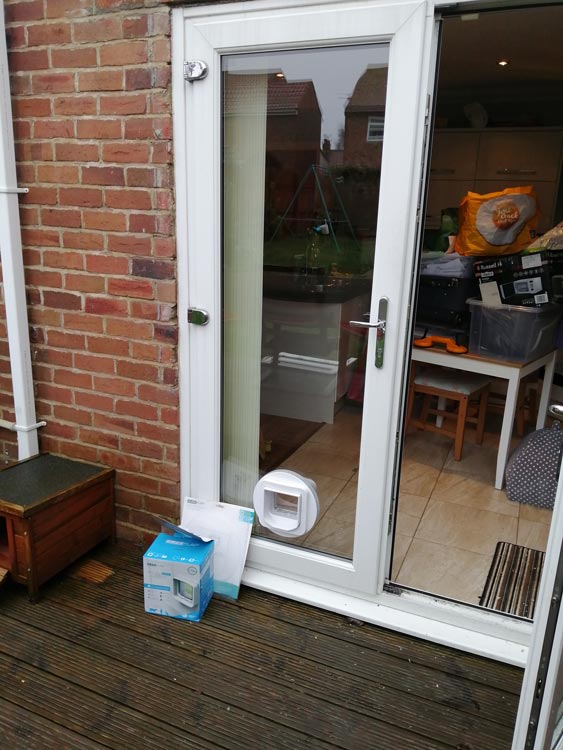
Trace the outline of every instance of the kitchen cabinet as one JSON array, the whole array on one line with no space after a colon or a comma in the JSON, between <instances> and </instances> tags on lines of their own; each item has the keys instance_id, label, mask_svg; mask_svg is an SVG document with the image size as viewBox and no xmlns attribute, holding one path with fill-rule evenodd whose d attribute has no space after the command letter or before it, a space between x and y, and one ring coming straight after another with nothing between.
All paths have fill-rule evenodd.
<instances>
[{"instance_id":1,"label":"kitchen cabinet","mask_svg":"<svg viewBox=\"0 0 563 750\"><path fill-rule=\"evenodd\" d=\"M427 203L426 224L428 228L439 228L441 209L457 206L468 191L483 193L494 192L510 187L534 185L540 210L539 229L543 233L555 224L555 208L560 181L563 146L563 130L548 128L496 128L479 130L436 130L434 136Z\"/></svg>"}]
</instances>

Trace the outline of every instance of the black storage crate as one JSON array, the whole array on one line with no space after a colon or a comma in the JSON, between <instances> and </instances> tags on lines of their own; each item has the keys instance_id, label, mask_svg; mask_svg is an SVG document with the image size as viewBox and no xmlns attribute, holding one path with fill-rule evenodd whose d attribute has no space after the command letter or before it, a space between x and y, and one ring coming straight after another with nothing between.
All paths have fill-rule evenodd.
<instances>
[{"instance_id":1,"label":"black storage crate","mask_svg":"<svg viewBox=\"0 0 563 750\"><path fill-rule=\"evenodd\" d=\"M469 329L470 315L467 299L478 295L478 281L474 278L465 278L422 275L419 284L416 321L422 323L438 323L456 328Z\"/></svg>"}]
</instances>

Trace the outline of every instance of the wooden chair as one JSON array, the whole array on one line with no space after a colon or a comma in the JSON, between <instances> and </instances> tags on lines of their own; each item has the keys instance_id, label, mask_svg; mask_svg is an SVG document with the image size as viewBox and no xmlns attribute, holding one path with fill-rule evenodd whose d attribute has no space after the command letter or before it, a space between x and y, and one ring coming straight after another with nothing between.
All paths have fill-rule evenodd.
<instances>
[{"instance_id":1,"label":"wooden chair","mask_svg":"<svg viewBox=\"0 0 563 750\"><path fill-rule=\"evenodd\" d=\"M477 374L466 373L441 367L416 367L413 362L410 380L407 407L407 428L411 423L419 429L431 431L446 435L454 439L454 460L461 460L466 423L476 424L476 443L481 444L483 440L485 421L490 383L490 378ZM417 418L413 418L412 413L416 393L423 396L421 411ZM470 401L478 401L476 416L469 412ZM455 430L450 424L452 418L455 419ZM448 402L453 402L453 409L448 407ZM438 403L434 405L436 398Z\"/></svg>"}]
</instances>

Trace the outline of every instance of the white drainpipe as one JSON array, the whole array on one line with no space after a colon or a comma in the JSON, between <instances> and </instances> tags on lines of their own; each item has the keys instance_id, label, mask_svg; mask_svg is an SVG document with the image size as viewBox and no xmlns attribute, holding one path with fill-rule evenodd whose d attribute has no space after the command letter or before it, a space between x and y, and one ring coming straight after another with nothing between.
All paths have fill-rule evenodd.
<instances>
[{"instance_id":1,"label":"white drainpipe","mask_svg":"<svg viewBox=\"0 0 563 750\"><path fill-rule=\"evenodd\" d=\"M19 216L18 193L28 189L17 189L13 128L3 1L0 6L0 254L2 269L3 285L15 414L15 423L0 419L0 426L17 432L18 444L18 456L20 460L38 454L37 428L46 422L37 423L36 419L24 274Z\"/></svg>"}]
</instances>

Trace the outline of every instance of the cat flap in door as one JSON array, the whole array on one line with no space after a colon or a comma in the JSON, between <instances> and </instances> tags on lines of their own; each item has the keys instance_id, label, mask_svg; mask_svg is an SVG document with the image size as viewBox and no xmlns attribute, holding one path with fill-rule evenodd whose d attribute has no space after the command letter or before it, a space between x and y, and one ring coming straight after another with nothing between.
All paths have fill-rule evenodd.
<instances>
[{"instance_id":1,"label":"cat flap in door","mask_svg":"<svg viewBox=\"0 0 563 750\"><path fill-rule=\"evenodd\" d=\"M315 482L293 471L277 469L267 474L258 481L253 492L253 503L260 524L277 535L288 537L298 537L308 532L315 525L319 511L319 501Z\"/></svg>"}]
</instances>

